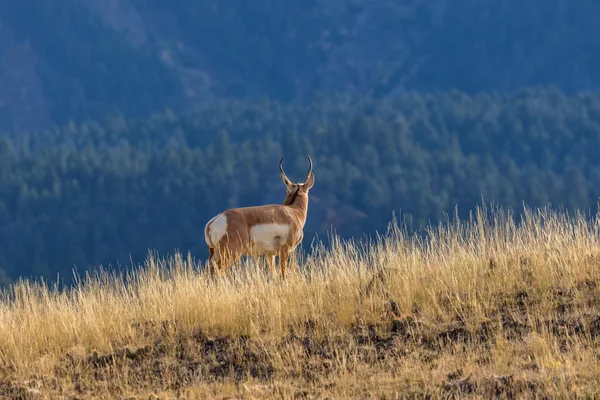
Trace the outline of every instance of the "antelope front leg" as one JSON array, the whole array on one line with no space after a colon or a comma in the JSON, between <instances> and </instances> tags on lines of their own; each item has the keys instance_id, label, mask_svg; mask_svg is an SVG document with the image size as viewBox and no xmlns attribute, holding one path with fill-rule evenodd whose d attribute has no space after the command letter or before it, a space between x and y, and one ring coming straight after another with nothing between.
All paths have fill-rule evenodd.
<instances>
[{"instance_id":1,"label":"antelope front leg","mask_svg":"<svg viewBox=\"0 0 600 400\"><path fill-rule=\"evenodd\" d=\"M281 272L282 279L285 279L285 276L286 268L288 264L288 260L290 253L291 252L287 249L282 249L280 252L279 256L279 260Z\"/></svg>"},{"instance_id":2,"label":"antelope front leg","mask_svg":"<svg viewBox=\"0 0 600 400\"><path fill-rule=\"evenodd\" d=\"M275 273L275 256L266 255L265 258L267 262L269 269L270 273L274 275Z\"/></svg>"}]
</instances>

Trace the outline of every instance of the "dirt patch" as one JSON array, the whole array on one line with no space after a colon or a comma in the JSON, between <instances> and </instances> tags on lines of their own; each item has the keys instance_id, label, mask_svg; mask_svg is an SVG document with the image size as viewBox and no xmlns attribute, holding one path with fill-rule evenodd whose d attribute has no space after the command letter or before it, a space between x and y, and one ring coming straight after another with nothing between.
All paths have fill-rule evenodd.
<instances>
[{"instance_id":1,"label":"dirt patch","mask_svg":"<svg viewBox=\"0 0 600 400\"><path fill-rule=\"evenodd\" d=\"M446 398L461 398L476 394L485 398L519 398L523 396L532 397L543 399L550 399L551 397L544 394L545 389L542 382L515 378L511 375L505 376L495 376L476 378L471 375L462 378L462 370L449 374L446 380L440 386Z\"/></svg>"},{"instance_id":2,"label":"dirt patch","mask_svg":"<svg viewBox=\"0 0 600 400\"><path fill-rule=\"evenodd\" d=\"M84 375L96 382L108 382L113 377L127 375L131 386L138 388L162 387L168 390L175 390L189 385L198 380L227 378L241 380L251 377L261 380L268 380L273 374L272 358L265 349L261 347L257 341L250 340L246 337L226 337L210 338L199 330L190 335L178 334L174 340L167 337L156 340L153 344L134 349L126 348L107 354L93 353L84 359L68 354L55 374L73 379L75 392L84 393L92 389L89 385L89 379L84 379ZM88 388L83 384L88 381Z\"/></svg>"},{"instance_id":3,"label":"dirt patch","mask_svg":"<svg viewBox=\"0 0 600 400\"><path fill-rule=\"evenodd\" d=\"M1 398L12 399L19 399L28 400L34 398L35 392L32 392L31 389L22 384L16 383L9 380L5 380L0 383L0 394Z\"/></svg>"}]
</instances>

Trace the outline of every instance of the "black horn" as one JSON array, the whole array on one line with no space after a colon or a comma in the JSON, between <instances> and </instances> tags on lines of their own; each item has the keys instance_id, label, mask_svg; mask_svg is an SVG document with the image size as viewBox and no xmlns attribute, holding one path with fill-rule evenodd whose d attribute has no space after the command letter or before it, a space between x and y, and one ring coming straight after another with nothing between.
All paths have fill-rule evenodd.
<instances>
[{"instance_id":1,"label":"black horn","mask_svg":"<svg viewBox=\"0 0 600 400\"><path fill-rule=\"evenodd\" d=\"M306 182L310 176L310 175L312 172L312 160L310 156L308 155L307 155L309 162L309 168L306 176L304 181Z\"/></svg>"},{"instance_id":2,"label":"black horn","mask_svg":"<svg viewBox=\"0 0 600 400\"><path fill-rule=\"evenodd\" d=\"M289 185L291 182L287 177L283 169L282 164L284 158L282 157L279 162L279 164L280 174L282 179L286 185Z\"/></svg>"}]
</instances>

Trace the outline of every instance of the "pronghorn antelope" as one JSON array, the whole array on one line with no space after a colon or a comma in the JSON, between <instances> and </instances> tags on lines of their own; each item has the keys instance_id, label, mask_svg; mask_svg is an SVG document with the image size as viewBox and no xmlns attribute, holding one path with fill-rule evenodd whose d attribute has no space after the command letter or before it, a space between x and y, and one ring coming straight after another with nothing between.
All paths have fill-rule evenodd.
<instances>
[{"instance_id":1,"label":"pronghorn antelope","mask_svg":"<svg viewBox=\"0 0 600 400\"><path fill-rule=\"evenodd\" d=\"M286 186L286 197L283 204L273 204L229 209L213 217L205 226L205 238L209 251L209 268L212 273L219 272L227 268L242 256L265 256L271 272L275 272L275 256L279 256L279 261L282 278L285 278L285 272L289 257L301 241L308 210L309 190L313 187L315 178L312 172L312 160L308 155L309 167L306 177L302 183L291 183L282 168L283 157L279 162L280 175L283 182Z\"/></svg>"}]
</instances>

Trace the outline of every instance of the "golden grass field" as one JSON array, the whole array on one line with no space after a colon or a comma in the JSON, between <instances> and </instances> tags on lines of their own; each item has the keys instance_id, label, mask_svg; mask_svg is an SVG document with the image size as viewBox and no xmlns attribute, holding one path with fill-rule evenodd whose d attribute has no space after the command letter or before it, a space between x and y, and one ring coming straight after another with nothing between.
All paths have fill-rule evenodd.
<instances>
[{"instance_id":1,"label":"golden grass field","mask_svg":"<svg viewBox=\"0 0 600 400\"><path fill-rule=\"evenodd\" d=\"M335 240L331 249L316 246L297 257L297 265L283 281L250 260L233 268L228 276L213 282L201 271L202 263L178 255L164 260L152 255L143 266L135 267L125 276L99 271L66 290L28 281L19 282L4 291L0 300L0 398L108 398L112 399L187 398L331 398L596 398L600 396L600 222L597 216L570 215L548 209L527 211L524 218L517 220L501 209L480 207L469 221L454 220L430 229L427 236L419 238L393 223L389 232L368 242Z\"/></svg>"}]
</instances>

